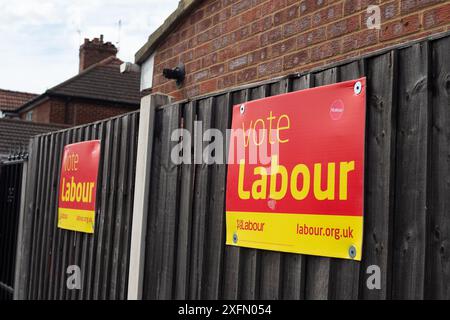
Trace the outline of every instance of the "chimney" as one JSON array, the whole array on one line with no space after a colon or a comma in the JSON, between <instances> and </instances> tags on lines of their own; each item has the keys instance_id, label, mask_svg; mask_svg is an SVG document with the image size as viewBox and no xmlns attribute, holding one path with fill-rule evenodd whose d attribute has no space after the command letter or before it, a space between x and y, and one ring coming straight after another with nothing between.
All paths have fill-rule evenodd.
<instances>
[{"instance_id":1,"label":"chimney","mask_svg":"<svg viewBox=\"0 0 450 320\"><path fill-rule=\"evenodd\" d=\"M92 40L84 39L84 43L80 46L79 55L79 72L81 72L90 66L103 60L109 57L113 56L115 57L118 51L116 47L110 42L103 43L103 35L100 35L100 38L95 38Z\"/></svg>"}]
</instances>

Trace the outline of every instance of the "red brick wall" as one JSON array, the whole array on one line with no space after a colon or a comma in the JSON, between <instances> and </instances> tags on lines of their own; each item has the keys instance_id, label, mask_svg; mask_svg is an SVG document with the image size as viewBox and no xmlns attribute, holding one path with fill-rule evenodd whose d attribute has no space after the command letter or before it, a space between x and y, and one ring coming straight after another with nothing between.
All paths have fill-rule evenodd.
<instances>
[{"instance_id":1,"label":"red brick wall","mask_svg":"<svg viewBox=\"0 0 450 320\"><path fill-rule=\"evenodd\" d=\"M152 91L169 94L178 99L187 98L239 85L300 71L363 54L406 41L423 37L450 29L450 3L442 0L306 0L300 1L284 0L204 0L156 50L154 79ZM162 68L174 68L180 61L185 62L187 74L184 86L178 91L174 82L166 79L162 75ZM380 5L381 11L381 30L366 28L367 7L372 4Z\"/></svg>"},{"instance_id":2,"label":"red brick wall","mask_svg":"<svg viewBox=\"0 0 450 320\"><path fill-rule=\"evenodd\" d=\"M35 122L48 123L50 118L51 105L51 101L50 100L46 100L38 106L32 110L32 119L31 121ZM20 118L26 121L27 115L29 111L20 114Z\"/></svg>"},{"instance_id":3,"label":"red brick wall","mask_svg":"<svg viewBox=\"0 0 450 320\"><path fill-rule=\"evenodd\" d=\"M115 116L132 111L134 109L127 107L118 105L114 106L108 105L110 106L88 103L90 102L83 102L75 102L71 105L74 109L74 124L78 125L88 123L99 120L104 119ZM139 108L137 106L135 109Z\"/></svg>"},{"instance_id":4,"label":"red brick wall","mask_svg":"<svg viewBox=\"0 0 450 320\"><path fill-rule=\"evenodd\" d=\"M64 99L56 98L52 98L33 108L33 117L32 121L36 122L68 124L73 125L78 125L92 122L115 116L135 110L139 108L139 106L132 107L124 105L111 103L94 102L85 100L71 100L68 104ZM22 119L26 118L27 111L20 114Z\"/></svg>"},{"instance_id":5,"label":"red brick wall","mask_svg":"<svg viewBox=\"0 0 450 320\"><path fill-rule=\"evenodd\" d=\"M52 106L50 114L50 117L48 122L53 123L58 123L65 124L66 122L66 112L70 112L66 110L66 104L65 100L56 98L52 98L51 100L52 102Z\"/></svg>"}]
</instances>

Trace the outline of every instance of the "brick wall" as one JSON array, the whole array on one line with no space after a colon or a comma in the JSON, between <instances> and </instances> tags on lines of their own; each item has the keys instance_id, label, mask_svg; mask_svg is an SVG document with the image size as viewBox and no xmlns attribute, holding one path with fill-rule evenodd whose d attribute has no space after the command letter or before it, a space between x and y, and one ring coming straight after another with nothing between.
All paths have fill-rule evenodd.
<instances>
[{"instance_id":1,"label":"brick wall","mask_svg":"<svg viewBox=\"0 0 450 320\"><path fill-rule=\"evenodd\" d=\"M32 112L31 121L36 122L44 123L48 123L49 121L51 109L51 100L47 100L43 102L38 106L32 110L31 109ZM27 119L27 115L29 111L20 114L20 118L24 120L26 120Z\"/></svg>"},{"instance_id":2,"label":"brick wall","mask_svg":"<svg viewBox=\"0 0 450 320\"><path fill-rule=\"evenodd\" d=\"M119 115L125 113L138 109L139 105L132 107L126 105L110 103L89 101L80 99L72 100L67 103L64 99L54 97L33 108L32 121L46 123L55 123L75 125L79 125L96 121ZM27 111L20 114L22 120L26 118Z\"/></svg>"},{"instance_id":3,"label":"brick wall","mask_svg":"<svg viewBox=\"0 0 450 320\"><path fill-rule=\"evenodd\" d=\"M115 116L121 114L126 113L138 108L140 106L136 106L136 108L132 108L124 106L118 105L104 105L94 104L87 102L79 101L73 103L71 107L75 109L73 122L77 125L84 124Z\"/></svg>"},{"instance_id":4,"label":"brick wall","mask_svg":"<svg viewBox=\"0 0 450 320\"><path fill-rule=\"evenodd\" d=\"M53 123L57 123L66 124L66 112L67 113L71 111L66 111L66 102L64 99L52 98L51 101L51 106L52 104L50 115L48 122ZM71 123L72 122L67 122L67 123Z\"/></svg>"},{"instance_id":5,"label":"brick wall","mask_svg":"<svg viewBox=\"0 0 450 320\"><path fill-rule=\"evenodd\" d=\"M235 86L291 73L305 71L318 66L360 55L403 42L450 30L450 2L441 0L306 0L300 1L284 0L204 0L156 50L154 79L152 91L169 94L178 99L187 98ZM184 85L179 91L173 82L162 77L162 68L174 68L181 60L186 65L187 77ZM379 30L367 28L367 7L372 4L380 6L382 24Z\"/></svg>"}]
</instances>

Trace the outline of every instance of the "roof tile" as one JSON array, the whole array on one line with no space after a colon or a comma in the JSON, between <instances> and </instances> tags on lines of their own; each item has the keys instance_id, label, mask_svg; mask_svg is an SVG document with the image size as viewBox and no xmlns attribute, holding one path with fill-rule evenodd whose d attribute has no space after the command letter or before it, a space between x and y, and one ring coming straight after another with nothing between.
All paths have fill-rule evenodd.
<instances>
[{"instance_id":1,"label":"roof tile","mask_svg":"<svg viewBox=\"0 0 450 320\"><path fill-rule=\"evenodd\" d=\"M12 91L8 90L0 89L0 110L7 111L15 110L16 109L28 101L38 96L37 94L28 93L24 92Z\"/></svg>"}]
</instances>

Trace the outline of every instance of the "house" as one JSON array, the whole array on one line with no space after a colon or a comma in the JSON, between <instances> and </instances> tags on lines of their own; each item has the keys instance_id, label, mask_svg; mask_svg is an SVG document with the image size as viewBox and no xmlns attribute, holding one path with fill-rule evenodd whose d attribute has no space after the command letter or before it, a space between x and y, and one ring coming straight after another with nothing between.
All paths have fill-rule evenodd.
<instances>
[{"instance_id":1,"label":"house","mask_svg":"<svg viewBox=\"0 0 450 320\"><path fill-rule=\"evenodd\" d=\"M86 39L80 47L79 54L79 74L49 89L42 94L32 98L13 111L22 119L42 123L51 123L71 125L79 125L114 116L134 110L139 107L140 98L139 83L140 75L139 71L131 70L127 72L121 73L120 66L123 62L116 57L117 49L112 43L103 41L103 36L92 40Z\"/></svg>"},{"instance_id":2,"label":"house","mask_svg":"<svg viewBox=\"0 0 450 320\"><path fill-rule=\"evenodd\" d=\"M304 72L325 65L370 53L385 48L444 32L450 30L450 3L443 1L404 1L396 0L385 2L375 7L368 6L379 1L345 0L330 1L320 0L305 0L301 1L281 0L181 0L178 7L156 31L150 35L146 44L136 53L135 62L142 67L142 89L152 92L159 92L173 96L177 100L189 98L246 84L299 72ZM181 86L163 76L163 68L173 69L183 64L185 68L185 79Z\"/></svg>"},{"instance_id":3,"label":"house","mask_svg":"<svg viewBox=\"0 0 450 320\"><path fill-rule=\"evenodd\" d=\"M22 92L8 90L0 89L0 118L9 117L17 117L17 113L14 111L20 106L38 96L37 94Z\"/></svg>"}]
</instances>

